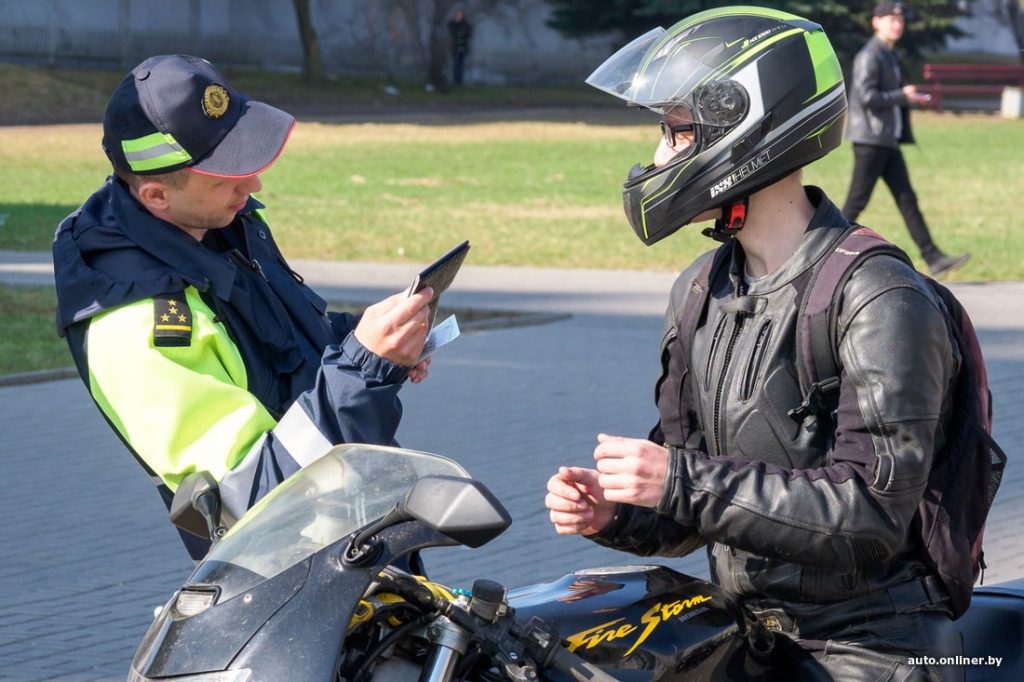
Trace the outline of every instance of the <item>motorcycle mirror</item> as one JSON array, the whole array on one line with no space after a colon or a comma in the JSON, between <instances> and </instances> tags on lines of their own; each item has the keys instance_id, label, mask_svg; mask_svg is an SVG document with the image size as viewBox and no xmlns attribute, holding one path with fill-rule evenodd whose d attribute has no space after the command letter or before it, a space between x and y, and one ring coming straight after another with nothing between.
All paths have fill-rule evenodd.
<instances>
[{"instance_id":1,"label":"motorcycle mirror","mask_svg":"<svg viewBox=\"0 0 1024 682\"><path fill-rule=\"evenodd\" d=\"M183 530L200 538L216 540L223 535L225 529L220 524L220 516L221 506L218 485L211 473L207 471L199 471L188 474L179 484L170 505L169 516L172 523Z\"/></svg>"},{"instance_id":2,"label":"motorcycle mirror","mask_svg":"<svg viewBox=\"0 0 1024 682\"><path fill-rule=\"evenodd\" d=\"M472 479L439 475L424 477L416 482L399 508L400 512L418 520L434 530L472 548L479 547L501 534L511 523L511 517L494 495L481 483Z\"/></svg>"}]
</instances>

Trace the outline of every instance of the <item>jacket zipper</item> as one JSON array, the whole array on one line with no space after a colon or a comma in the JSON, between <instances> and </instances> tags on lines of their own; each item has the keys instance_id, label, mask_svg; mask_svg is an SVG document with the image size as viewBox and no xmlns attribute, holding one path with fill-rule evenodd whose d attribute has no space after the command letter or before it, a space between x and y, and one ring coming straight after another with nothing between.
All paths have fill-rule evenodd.
<instances>
[{"instance_id":1,"label":"jacket zipper","mask_svg":"<svg viewBox=\"0 0 1024 682\"><path fill-rule=\"evenodd\" d=\"M745 375L741 397L742 400L748 400L752 395L761 364L764 357L768 339L770 335L771 324L771 320L766 320L761 326L758 331L751 357Z\"/></svg>"},{"instance_id":2,"label":"jacket zipper","mask_svg":"<svg viewBox=\"0 0 1024 682\"><path fill-rule=\"evenodd\" d=\"M710 387L711 375L714 362L724 329L728 319L728 315L723 315L719 321L713 336L704 375L704 386L706 391Z\"/></svg>"},{"instance_id":3,"label":"jacket zipper","mask_svg":"<svg viewBox=\"0 0 1024 682\"><path fill-rule=\"evenodd\" d=\"M721 446L723 428L722 423L722 403L724 395L726 379L736 342L742 330L746 316L738 311L735 315L735 323L727 345L713 405L713 440L715 448L714 456L719 456L723 454ZM735 292L735 296L740 297L745 296L747 287L743 283L739 283ZM729 315L724 315L722 319L726 319Z\"/></svg>"},{"instance_id":4,"label":"jacket zipper","mask_svg":"<svg viewBox=\"0 0 1024 682\"><path fill-rule=\"evenodd\" d=\"M722 402L728 371L736 341L742 329L745 317L737 313L734 327L727 345L715 397L713 419L713 423L715 450L715 455L720 457L723 453L721 447L722 429L721 422Z\"/></svg>"}]
</instances>

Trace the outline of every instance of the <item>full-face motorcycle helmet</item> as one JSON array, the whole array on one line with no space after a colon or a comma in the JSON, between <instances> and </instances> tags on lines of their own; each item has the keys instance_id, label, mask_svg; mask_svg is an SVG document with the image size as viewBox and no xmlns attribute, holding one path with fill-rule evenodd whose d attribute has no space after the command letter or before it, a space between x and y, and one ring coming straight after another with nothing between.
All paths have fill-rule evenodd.
<instances>
[{"instance_id":1,"label":"full-face motorcycle helmet","mask_svg":"<svg viewBox=\"0 0 1024 682\"><path fill-rule=\"evenodd\" d=\"M629 173L623 192L625 212L636 234L648 245L665 238L706 210L741 205L753 193L830 152L840 145L847 106L841 69L830 42L819 24L784 12L758 7L727 7L700 12L667 29L656 28L632 41L600 65L585 81L590 85L661 115L664 135L673 136L679 131L692 131L693 142L663 167L637 164ZM720 230L730 226L719 222Z\"/></svg>"}]
</instances>

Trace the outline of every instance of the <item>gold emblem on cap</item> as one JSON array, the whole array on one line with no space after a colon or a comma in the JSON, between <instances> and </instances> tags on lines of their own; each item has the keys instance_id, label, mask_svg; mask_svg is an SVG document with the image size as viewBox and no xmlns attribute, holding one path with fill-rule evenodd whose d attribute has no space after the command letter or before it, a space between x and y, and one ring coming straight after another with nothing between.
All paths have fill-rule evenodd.
<instances>
[{"instance_id":1,"label":"gold emblem on cap","mask_svg":"<svg viewBox=\"0 0 1024 682\"><path fill-rule=\"evenodd\" d=\"M230 98L226 89L222 86L218 84L212 84L206 87L203 97L203 109L205 114L211 118L219 118L225 114L228 108L230 102Z\"/></svg>"}]
</instances>

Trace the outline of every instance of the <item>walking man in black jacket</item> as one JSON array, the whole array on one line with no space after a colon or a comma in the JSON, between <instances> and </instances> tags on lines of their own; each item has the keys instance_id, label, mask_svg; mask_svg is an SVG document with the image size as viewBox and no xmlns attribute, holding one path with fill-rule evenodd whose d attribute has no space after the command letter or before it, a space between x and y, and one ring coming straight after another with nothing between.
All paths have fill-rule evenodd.
<instances>
[{"instance_id":1,"label":"walking man in black jacket","mask_svg":"<svg viewBox=\"0 0 1024 682\"><path fill-rule=\"evenodd\" d=\"M899 66L894 49L905 28L905 8L900 2L882 1L874 9L872 23L874 36L855 57L850 91L847 136L853 143L855 163L849 191L842 212L849 221L855 221L867 205L879 177L883 178L895 199L909 232L933 276L940 277L961 266L970 258L970 254L946 255L935 245L919 207L899 145L913 142L908 107L927 103L930 97L917 92L914 85L903 85Z\"/></svg>"}]
</instances>

